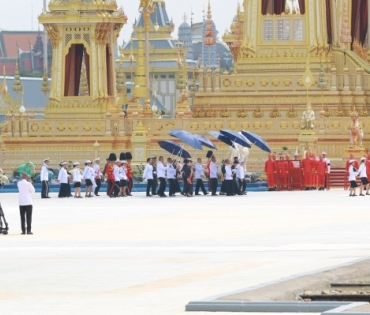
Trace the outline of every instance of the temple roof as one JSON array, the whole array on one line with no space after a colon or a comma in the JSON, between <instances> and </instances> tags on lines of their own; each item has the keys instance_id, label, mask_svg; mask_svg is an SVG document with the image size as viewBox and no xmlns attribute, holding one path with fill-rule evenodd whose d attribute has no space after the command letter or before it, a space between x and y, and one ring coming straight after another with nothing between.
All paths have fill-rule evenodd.
<instances>
[{"instance_id":1,"label":"temple roof","mask_svg":"<svg viewBox=\"0 0 370 315\"><path fill-rule=\"evenodd\" d=\"M39 31L0 31L0 53L1 57L18 58L19 54L19 49L23 51L31 51L31 46L34 46L40 33Z\"/></svg>"},{"instance_id":2,"label":"temple roof","mask_svg":"<svg viewBox=\"0 0 370 315\"><path fill-rule=\"evenodd\" d=\"M151 39L149 41L150 45L154 47L156 49L170 49L174 48L177 42L176 40L164 39L159 40ZM133 44L133 49L137 49L138 47L138 40L134 39L132 40ZM131 49L131 39L129 42L125 44L124 49Z\"/></svg>"},{"instance_id":3,"label":"temple roof","mask_svg":"<svg viewBox=\"0 0 370 315\"><path fill-rule=\"evenodd\" d=\"M173 25L172 21L170 21L170 20L167 13L165 2L164 0L162 1L155 0L153 3L155 5L155 9L154 13L150 15L151 21L154 24L159 23L157 24L161 27L171 25ZM144 19L142 14L140 13L138 18L136 21L135 26L138 27L143 27L144 25Z\"/></svg>"}]
</instances>

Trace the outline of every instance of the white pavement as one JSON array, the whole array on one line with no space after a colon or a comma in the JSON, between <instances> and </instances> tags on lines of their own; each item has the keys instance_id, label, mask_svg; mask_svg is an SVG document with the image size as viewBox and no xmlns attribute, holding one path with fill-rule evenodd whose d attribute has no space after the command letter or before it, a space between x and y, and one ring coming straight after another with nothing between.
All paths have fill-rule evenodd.
<instances>
[{"instance_id":1,"label":"white pavement","mask_svg":"<svg viewBox=\"0 0 370 315\"><path fill-rule=\"evenodd\" d=\"M128 198L110 199L104 196L87 199L58 199L54 193L51 199L41 199L38 193L34 198L33 235L20 235L20 225L16 194L0 194L0 200L10 225L10 234L6 236L0 235L0 313L9 315L18 314L90 314L171 315L184 314L184 307L188 302L260 285L284 278L344 264L370 256L370 197L349 198L345 190L334 191L250 193L245 197L219 197L202 196L191 198L146 198L142 193Z\"/></svg>"}]
</instances>

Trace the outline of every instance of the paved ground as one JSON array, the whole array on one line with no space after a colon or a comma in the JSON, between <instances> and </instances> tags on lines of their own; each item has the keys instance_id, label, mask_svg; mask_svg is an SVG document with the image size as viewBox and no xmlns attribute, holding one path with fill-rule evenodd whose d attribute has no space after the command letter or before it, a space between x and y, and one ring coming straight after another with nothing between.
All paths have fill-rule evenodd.
<instances>
[{"instance_id":1,"label":"paved ground","mask_svg":"<svg viewBox=\"0 0 370 315\"><path fill-rule=\"evenodd\" d=\"M33 236L21 235L17 202L17 194L1 194L0 199L10 225L10 236L0 236L0 309L3 314L83 314L152 314L175 315L184 313L184 307L187 302L220 295L301 274L344 264L370 256L370 220L369 197L348 198L347 192L340 190L327 192L297 192L251 193L246 197L146 198L141 194L128 198L110 199L104 196L90 199L58 199L54 194L52 199L41 200L38 193L34 200L34 215Z\"/></svg>"}]
</instances>

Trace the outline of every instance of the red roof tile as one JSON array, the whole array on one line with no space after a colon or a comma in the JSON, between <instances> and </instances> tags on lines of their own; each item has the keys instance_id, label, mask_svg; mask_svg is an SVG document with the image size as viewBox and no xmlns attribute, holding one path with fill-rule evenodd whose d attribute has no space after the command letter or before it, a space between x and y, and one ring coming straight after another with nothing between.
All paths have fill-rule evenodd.
<instances>
[{"instance_id":1,"label":"red roof tile","mask_svg":"<svg viewBox=\"0 0 370 315\"><path fill-rule=\"evenodd\" d=\"M38 31L0 31L0 39L2 47L4 51L5 57L10 57L14 58L18 57L18 48L24 51L30 51L30 45L34 46L36 42L36 39L39 33Z\"/></svg>"}]
</instances>

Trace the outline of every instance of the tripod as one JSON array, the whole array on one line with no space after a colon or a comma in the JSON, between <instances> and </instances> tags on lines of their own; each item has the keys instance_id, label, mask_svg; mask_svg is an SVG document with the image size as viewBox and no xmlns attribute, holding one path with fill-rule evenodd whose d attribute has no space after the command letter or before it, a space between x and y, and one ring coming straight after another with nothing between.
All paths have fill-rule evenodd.
<instances>
[{"instance_id":1,"label":"tripod","mask_svg":"<svg viewBox=\"0 0 370 315\"><path fill-rule=\"evenodd\" d=\"M3 210L1 204L0 205L0 234L7 235L8 233L9 227L8 229L8 224L5 218Z\"/></svg>"}]
</instances>

